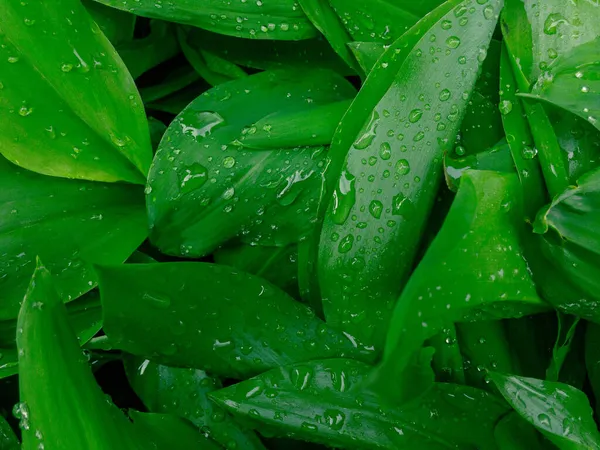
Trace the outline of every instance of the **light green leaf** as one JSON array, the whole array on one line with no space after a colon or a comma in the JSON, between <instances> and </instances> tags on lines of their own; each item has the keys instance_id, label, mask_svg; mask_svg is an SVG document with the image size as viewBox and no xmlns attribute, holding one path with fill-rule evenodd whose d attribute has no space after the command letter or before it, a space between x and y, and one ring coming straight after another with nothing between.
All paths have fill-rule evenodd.
<instances>
[{"instance_id":1,"label":"light green leaf","mask_svg":"<svg viewBox=\"0 0 600 450\"><path fill-rule=\"evenodd\" d=\"M152 159L148 127L142 103L132 78L112 46L78 0L57 0L53 2L22 3L18 2L1 2L0 14L3 18L0 28L0 129L0 152L8 159L18 165L43 174L62 177L103 181L125 181L143 184Z\"/></svg>"}]
</instances>

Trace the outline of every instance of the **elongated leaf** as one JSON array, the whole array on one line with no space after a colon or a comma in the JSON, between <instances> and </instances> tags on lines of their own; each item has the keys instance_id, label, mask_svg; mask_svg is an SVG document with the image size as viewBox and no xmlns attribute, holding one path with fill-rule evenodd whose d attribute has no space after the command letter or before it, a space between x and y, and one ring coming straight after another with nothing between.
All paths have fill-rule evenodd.
<instances>
[{"instance_id":1,"label":"elongated leaf","mask_svg":"<svg viewBox=\"0 0 600 450\"><path fill-rule=\"evenodd\" d=\"M600 325L592 323L588 323L586 330L585 355L585 360L588 376L596 401L594 410L598 411L598 406L600 403ZM596 411L596 418L598 413Z\"/></svg>"},{"instance_id":2,"label":"elongated leaf","mask_svg":"<svg viewBox=\"0 0 600 450\"><path fill-rule=\"evenodd\" d=\"M314 38L298 41L257 40L243 39L219 35L197 28L191 28L189 32L187 42L194 49L204 49L241 66L257 69L270 70L295 67L303 70L307 67L328 69L333 70L343 75L350 75L354 72L347 66L333 50L324 37L320 35Z\"/></svg>"},{"instance_id":3,"label":"elongated leaf","mask_svg":"<svg viewBox=\"0 0 600 450\"><path fill-rule=\"evenodd\" d=\"M211 438L225 447L243 450L256 450L264 448L257 436L252 432L241 429L230 416L208 398L207 394L222 387L221 383L218 379L211 377L201 370L172 368L154 363L148 360L131 357L125 360L128 379L136 393L142 400L147 408L152 412L171 414L188 420L203 432L208 434Z\"/></svg>"},{"instance_id":4,"label":"elongated leaf","mask_svg":"<svg viewBox=\"0 0 600 450\"><path fill-rule=\"evenodd\" d=\"M186 64L177 68L170 73L158 84L140 89L140 94L144 103L149 103L157 101L191 85L200 79L200 75L190 66Z\"/></svg>"},{"instance_id":5,"label":"elongated leaf","mask_svg":"<svg viewBox=\"0 0 600 450\"><path fill-rule=\"evenodd\" d=\"M354 88L340 76L328 71L315 70L306 72L276 71L257 74L214 87L191 103L173 122L165 134L158 151L148 181L147 204L151 227L151 240L165 253L178 256L195 257L208 254L229 240L239 237L245 242L281 246L296 242L313 228L320 194L325 155L323 146L272 151L248 151L235 144L242 135L255 133L257 128L249 126L266 116L281 111L291 112L305 109L306 104L324 105L354 96Z\"/></svg>"},{"instance_id":6,"label":"elongated leaf","mask_svg":"<svg viewBox=\"0 0 600 450\"><path fill-rule=\"evenodd\" d=\"M600 64L597 60L597 49L600 44L600 37L594 41L576 48L549 68L549 74L541 77L534 87L532 93L541 99L565 109L582 118L600 130L600 107L598 107L600 96Z\"/></svg>"},{"instance_id":7,"label":"elongated leaf","mask_svg":"<svg viewBox=\"0 0 600 450\"><path fill-rule=\"evenodd\" d=\"M600 449L600 434L592 417L592 411L587 398L584 393L566 384L489 372L489 378L495 384L509 404L526 420L539 430L560 449L568 450L575 449Z\"/></svg>"},{"instance_id":8,"label":"elongated leaf","mask_svg":"<svg viewBox=\"0 0 600 450\"><path fill-rule=\"evenodd\" d=\"M351 99L319 106L311 107L307 105L306 109L290 112L277 112L261 119L255 124L256 132L252 134L247 134L240 140L244 147L259 149L279 149L289 147L326 145L331 144L335 131L347 109L351 103Z\"/></svg>"},{"instance_id":9,"label":"elongated leaf","mask_svg":"<svg viewBox=\"0 0 600 450\"><path fill-rule=\"evenodd\" d=\"M368 375L370 367L357 361L340 359L330 359L278 368L254 378L209 394L217 403L237 416L250 420L258 429L281 434L285 433L302 439L343 448L418 449L468 448L472 446L484 449L493 448L493 428L496 420L507 411L506 407L485 392L473 388L447 384L438 384L424 397L415 403L389 409L380 404L374 396L362 390L361 386Z\"/></svg>"},{"instance_id":10,"label":"elongated leaf","mask_svg":"<svg viewBox=\"0 0 600 450\"><path fill-rule=\"evenodd\" d=\"M519 317L547 309L548 305L539 299L521 249L520 239L521 213L517 176L483 171L468 171L463 174L459 191L442 228L408 282L396 306L387 338L384 359L374 378L375 387L387 397L396 396L401 399L414 394L408 386L389 387L388 379L396 377L406 369L410 359L420 348L425 340L437 334L449 322Z\"/></svg>"},{"instance_id":11,"label":"elongated leaf","mask_svg":"<svg viewBox=\"0 0 600 450\"><path fill-rule=\"evenodd\" d=\"M161 264L140 264L98 268L104 316L104 330L116 347L141 356L150 356L168 365L199 368L219 376L244 378L279 365L319 358L360 354L359 344L334 331L314 316L314 313L262 279L225 266L203 263L165 263Z\"/></svg>"},{"instance_id":12,"label":"elongated leaf","mask_svg":"<svg viewBox=\"0 0 600 450\"><path fill-rule=\"evenodd\" d=\"M173 415L163 414L141 413L137 411L130 411L130 415L138 432L147 434L153 437L155 441L155 446L159 448L183 450L218 450L222 448L198 432L198 430L192 426L192 424Z\"/></svg>"},{"instance_id":13,"label":"elongated leaf","mask_svg":"<svg viewBox=\"0 0 600 450\"><path fill-rule=\"evenodd\" d=\"M145 17L156 18L206 29L218 33L233 36L255 39L299 40L315 37L318 33L294 0L282 0L235 2L224 0L174 0L169 2L160 0L157 4L156 0L95 0L100 3Z\"/></svg>"},{"instance_id":14,"label":"elongated leaf","mask_svg":"<svg viewBox=\"0 0 600 450\"><path fill-rule=\"evenodd\" d=\"M244 272L260 276L293 296L297 296L298 292L298 246L294 245L283 247L268 247L244 245L234 247L226 248L213 253L216 264L222 264L237 268Z\"/></svg>"},{"instance_id":15,"label":"elongated leaf","mask_svg":"<svg viewBox=\"0 0 600 450\"><path fill-rule=\"evenodd\" d=\"M131 77L110 43L78 0L58 0L51 3L43 2L33 5L4 1L0 6L0 14L3 18L0 27L0 86L3 90L0 100L0 152L9 160L23 167L44 174L62 177L103 181L126 181L143 184L152 159L148 127L141 100Z\"/></svg>"},{"instance_id":16,"label":"elongated leaf","mask_svg":"<svg viewBox=\"0 0 600 450\"><path fill-rule=\"evenodd\" d=\"M133 78L137 78L144 73L175 56L179 51L179 47L175 31L175 26L167 22L156 20L150 20L150 31L149 35L141 39L136 39L118 47L118 53L125 63Z\"/></svg>"},{"instance_id":17,"label":"elongated leaf","mask_svg":"<svg viewBox=\"0 0 600 450\"><path fill-rule=\"evenodd\" d=\"M11 427L4 417L0 416L0 448L3 450L17 450L21 449L19 441Z\"/></svg>"},{"instance_id":18,"label":"elongated leaf","mask_svg":"<svg viewBox=\"0 0 600 450\"><path fill-rule=\"evenodd\" d=\"M558 331L556 341L553 350L551 363L546 372L546 381L559 381L559 377L561 370L570 351L577 328L580 322L580 318L570 316L557 312L558 324Z\"/></svg>"},{"instance_id":19,"label":"elongated leaf","mask_svg":"<svg viewBox=\"0 0 600 450\"><path fill-rule=\"evenodd\" d=\"M134 30L136 18L133 14L107 7L92 0L82 0L83 5L104 34L110 41L112 45L116 47L121 44L131 41L134 36Z\"/></svg>"},{"instance_id":20,"label":"elongated leaf","mask_svg":"<svg viewBox=\"0 0 600 450\"><path fill-rule=\"evenodd\" d=\"M97 385L69 325L65 308L53 287L50 273L39 263L20 310L17 338L20 365L19 378L21 402L14 408L22 430L23 449L39 449L40 444L47 449L76 450L86 448L98 450L122 448L139 449L146 448L149 442L137 435L123 414L108 401ZM47 388L51 383L52 389Z\"/></svg>"},{"instance_id":21,"label":"elongated leaf","mask_svg":"<svg viewBox=\"0 0 600 450\"><path fill-rule=\"evenodd\" d=\"M497 445L499 450L542 450L539 440L539 436L535 429L525 421L516 413L512 412L504 417L496 426L494 433Z\"/></svg>"},{"instance_id":22,"label":"elongated leaf","mask_svg":"<svg viewBox=\"0 0 600 450\"><path fill-rule=\"evenodd\" d=\"M48 177L19 168L0 157L0 261L0 286L2 293L0 304L0 320L14 319L29 281L36 255L45 258L47 265L56 275L56 285L63 299L72 300L92 289L97 281L89 263L119 263L124 261L146 237L147 231L141 188L137 186L113 185Z\"/></svg>"},{"instance_id":23,"label":"elongated leaf","mask_svg":"<svg viewBox=\"0 0 600 450\"><path fill-rule=\"evenodd\" d=\"M383 342L391 310L402 288L416 252L424 223L429 214L437 189L442 166L441 156L453 143L493 31L502 0L473 5L470 9L462 2L452 0L442 5L402 38L393 44L379 60L338 129L332 145L330 172L338 181L323 225L319 253L319 274L325 314L329 322L379 347ZM428 54L432 39L438 42L433 55ZM463 16L469 21L463 27L458 23Z\"/></svg>"}]
</instances>

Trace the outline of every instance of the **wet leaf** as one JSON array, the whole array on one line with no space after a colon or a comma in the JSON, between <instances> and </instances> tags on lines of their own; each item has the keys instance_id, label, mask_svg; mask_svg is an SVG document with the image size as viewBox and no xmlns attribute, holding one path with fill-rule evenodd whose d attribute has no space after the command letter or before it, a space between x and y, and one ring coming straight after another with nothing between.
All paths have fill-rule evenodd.
<instances>
[{"instance_id":1,"label":"wet leaf","mask_svg":"<svg viewBox=\"0 0 600 450\"><path fill-rule=\"evenodd\" d=\"M273 113L305 110L307 105L322 106L354 96L354 89L342 78L332 72L316 70L306 72L276 71L257 74L214 87L195 100L172 122L163 138L150 173L146 191L152 241L166 254L187 257L205 256L229 240L239 238L246 243L283 246L296 242L314 227L326 155L324 146L306 147L264 151L245 150L238 142L242 136L256 132L252 124Z\"/></svg>"},{"instance_id":2,"label":"wet leaf","mask_svg":"<svg viewBox=\"0 0 600 450\"><path fill-rule=\"evenodd\" d=\"M352 336L334 331L314 316L313 312L261 278L242 273L230 267L204 263L164 263L160 264L140 264L97 268L99 276L104 318L104 331L117 348L169 365L198 368L219 376L245 378L277 366L312 359L348 355L368 354Z\"/></svg>"},{"instance_id":3,"label":"wet leaf","mask_svg":"<svg viewBox=\"0 0 600 450\"><path fill-rule=\"evenodd\" d=\"M388 408L381 404L376 397L361 388L371 367L357 361L340 359L330 359L277 368L251 379L212 393L210 397L237 417L242 417L262 432L288 435L305 440L344 448L417 449L468 448L472 446L484 449L493 448L493 429L495 421L508 409L488 393L469 387L439 383L419 401L399 407Z\"/></svg>"},{"instance_id":4,"label":"wet leaf","mask_svg":"<svg viewBox=\"0 0 600 450\"><path fill-rule=\"evenodd\" d=\"M90 263L122 263L147 236L142 187L61 179L37 174L18 167L0 157L0 177L2 188L0 192L0 252L3 256L0 262L0 284L3 299L0 303L0 320L14 319L17 315L20 303L28 285L36 256L44 257L47 267L56 275L55 286L65 301L73 300L95 287L96 279Z\"/></svg>"},{"instance_id":5,"label":"wet leaf","mask_svg":"<svg viewBox=\"0 0 600 450\"><path fill-rule=\"evenodd\" d=\"M125 181L143 184L152 158L147 122L139 95L131 77L115 50L78 0L58 0L51 3L44 2L35 4L8 2L1 4L0 10L3 20L0 26L0 64L2 95L0 99L0 152L8 159L18 165L43 174L62 177L103 181Z\"/></svg>"},{"instance_id":6,"label":"wet leaf","mask_svg":"<svg viewBox=\"0 0 600 450\"><path fill-rule=\"evenodd\" d=\"M200 3L196 0L157 0L95 0L100 3L144 17L155 18L194 26L218 33L233 36L254 39L298 40L316 37L317 31L294 0L281 0L237 2L233 3L227 0L204 0Z\"/></svg>"},{"instance_id":7,"label":"wet leaf","mask_svg":"<svg viewBox=\"0 0 600 450\"><path fill-rule=\"evenodd\" d=\"M584 393L566 384L491 372L487 375L500 391L509 404L526 420L539 430L560 449L595 449L600 448L600 434L592 417L592 411L587 398Z\"/></svg>"},{"instance_id":8,"label":"wet leaf","mask_svg":"<svg viewBox=\"0 0 600 450\"><path fill-rule=\"evenodd\" d=\"M332 142L329 192L333 191L322 230L319 251L319 275L325 313L328 322L343 329L380 348L383 342L391 311L406 279L416 253L423 226L429 214L439 184L443 153L452 146L487 48L502 1L473 4L471 10L460 1L449 1L432 12L409 32L393 44L379 60L345 116ZM459 14L468 20L461 27ZM438 42L437 46L431 47L431 40ZM434 48L434 56L429 53L429 47Z\"/></svg>"}]
</instances>

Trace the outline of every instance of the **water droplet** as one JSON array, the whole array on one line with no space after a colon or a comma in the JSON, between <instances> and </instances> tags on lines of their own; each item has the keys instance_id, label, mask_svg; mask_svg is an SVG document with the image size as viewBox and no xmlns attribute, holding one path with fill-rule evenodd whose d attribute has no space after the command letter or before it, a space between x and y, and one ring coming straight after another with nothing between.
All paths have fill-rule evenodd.
<instances>
[{"instance_id":1,"label":"water droplet","mask_svg":"<svg viewBox=\"0 0 600 450\"><path fill-rule=\"evenodd\" d=\"M415 123L419 121L422 118L423 112L421 109L414 109L410 112L409 116L409 120L411 123Z\"/></svg>"},{"instance_id":2,"label":"water droplet","mask_svg":"<svg viewBox=\"0 0 600 450\"><path fill-rule=\"evenodd\" d=\"M235 158L228 156L229 157L225 157L223 161L223 166L228 169L233 167L234 166L236 162Z\"/></svg>"},{"instance_id":3,"label":"water droplet","mask_svg":"<svg viewBox=\"0 0 600 450\"><path fill-rule=\"evenodd\" d=\"M342 225L347 219L356 201L356 194L354 185L355 183L355 178L346 168L342 173L338 184L333 194L333 222Z\"/></svg>"},{"instance_id":4,"label":"water droplet","mask_svg":"<svg viewBox=\"0 0 600 450\"><path fill-rule=\"evenodd\" d=\"M581 88L581 92L584 93L589 93L590 90L588 86L584 86L582 87Z\"/></svg>"},{"instance_id":5,"label":"water droplet","mask_svg":"<svg viewBox=\"0 0 600 450\"><path fill-rule=\"evenodd\" d=\"M564 16L559 13L552 13L545 19L543 30L545 34L549 35L553 35L557 33L559 25L563 24L568 23Z\"/></svg>"},{"instance_id":6,"label":"water droplet","mask_svg":"<svg viewBox=\"0 0 600 450\"><path fill-rule=\"evenodd\" d=\"M413 140L414 142L418 142L422 140L425 136L425 133L422 131L420 131L414 136Z\"/></svg>"},{"instance_id":7,"label":"water droplet","mask_svg":"<svg viewBox=\"0 0 600 450\"><path fill-rule=\"evenodd\" d=\"M495 12L494 8L490 5L489 5L485 7L483 11L484 18L490 20L495 18Z\"/></svg>"},{"instance_id":8,"label":"water droplet","mask_svg":"<svg viewBox=\"0 0 600 450\"><path fill-rule=\"evenodd\" d=\"M393 197L392 206L392 215L403 215L402 210L403 212L403 205L408 201L409 203L409 201L404 194L400 193Z\"/></svg>"},{"instance_id":9,"label":"water droplet","mask_svg":"<svg viewBox=\"0 0 600 450\"><path fill-rule=\"evenodd\" d=\"M379 113L375 110L373 110L370 118L366 125L364 126L360 136L354 143L354 148L359 150L363 150L369 147L373 141L376 135L376 132L379 121Z\"/></svg>"},{"instance_id":10,"label":"water droplet","mask_svg":"<svg viewBox=\"0 0 600 450\"><path fill-rule=\"evenodd\" d=\"M391 157L391 147L389 143L387 142L383 142L380 147L380 150L379 154L382 160L389 160Z\"/></svg>"},{"instance_id":11,"label":"water droplet","mask_svg":"<svg viewBox=\"0 0 600 450\"><path fill-rule=\"evenodd\" d=\"M454 49L458 48L461 42L460 40L461 39L456 36L451 36L447 38L446 43L446 44L449 48Z\"/></svg>"},{"instance_id":12,"label":"water droplet","mask_svg":"<svg viewBox=\"0 0 600 450\"><path fill-rule=\"evenodd\" d=\"M313 373L311 368L307 366L297 366L291 369L290 376L290 380L296 389L303 390L309 386L313 376Z\"/></svg>"},{"instance_id":13,"label":"water droplet","mask_svg":"<svg viewBox=\"0 0 600 450\"><path fill-rule=\"evenodd\" d=\"M195 191L199 189L206 183L207 179L207 169L202 165L198 163L194 163L186 168L181 179L180 188L180 193L184 195L190 192Z\"/></svg>"},{"instance_id":14,"label":"water droplet","mask_svg":"<svg viewBox=\"0 0 600 450\"><path fill-rule=\"evenodd\" d=\"M409 163L407 159L401 159L396 163L395 167L396 171L399 175L406 175L411 172L410 171L410 167Z\"/></svg>"},{"instance_id":15,"label":"water droplet","mask_svg":"<svg viewBox=\"0 0 600 450\"><path fill-rule=\"evenodd\" d=\"M73 65L71 64L66 63L61 65L61 71L66 73L70 72L73 68Z\"/></svg>"},{"instance_id":16,"label":"water droplet","mask_svg":"<svg viewBox=\"0 0 600 450\"><path fill-rule=\"evenodd\" d=\"M443 20L441 23L441 25L442 29L447 30L451 29L452 27L452 22L449 20Z\"/></svg>"},{"instance_id":17,"label":"water droplet","mask_svg":"<svg viewBox=\"0 0 600 450\"><path fill-rule=\"evenodd\" d=\"M352 249L354 241L354 237L351 233L342 238L338 246L338 251L341 253L346 253L348 252Z\"/></svg>"},{"instance_id":18,"label":"water droplet","mask_svg":"<svg viewBox=\"0 0 600 450\"><path fill-rule=\"evenodd\" d=\"M325 424L330 428L337 431L342 429L345 421L345 415L342 411L335 409L327 409L324 413L324 417L323 417Z\"/></svg>"},{"instance_id":19,"label":"water droplet","mask_svg":"<svg viewBox=\"0 0 600 450\"><path fill-rule=\"evenodd\" d=\"M222 197L225 200L230 200L235 194L235 188L232 186L228 188L223 192Z\"/></svg>"},{"instance_id":20,"label":"water droplet","mask_svg":"<svg viewBox=\"0 0 600 450\"><path fill-rule=\"evenodd\" d=\"M7 59L9 63L13 64L18 62L19 60L19 58L15 56L10 56L12 57L8 57L8 59Z\"/></svg>"},{"instance_id":21,"label":"water droplet","mask_svg":"<svg viewBox=\"0 0 600 450\"><path fill-rule=\"evenodd\" d=\"M456 146L455 150L455 154L458 156L463 156L466 154L466 150L465 147L458 145L460 146Z\"/></svg>"},{"instance_id":22,"label":"water droplet","mask_svg":"<svg viewBox=\"0 0 600 450\"><path fill-rule=\"evenodd\" d=\"M187 135L197 138L204 138L210 135L214 129L225 124L225 120L221 115L216 112L205 111L203 112L197 113L193 119L193 125L185 125L182 120L181 124L182 132Z\"/></svg>"},{"instance_id":23,"label":"water droplet","mask_svg":"<svg viewBox=\"0 0 600 450\"><path fill-rule=\"evenodd\" d=\"M511 101L509 100L502 100L499 105L500 114L505 115L509 114L512 110L513 109L513 105Z\"/></svg>"},{"instance_id":24,"label":"water droplet","mask_svg":"<svg viewBox=\"0 0 600 450\"><path fill-rule=\"evenodd\" d=\"M24 106L21 107L18 112L20 116L24 117L28 116L33 112L33 108L29 107L28 107L24 105Z\"/></svg>"},{"instance_id":25,"label":"water droplet","mask_svg":"<svg viewBox=\"0 0 600 450\"><path fill-rule=\"evenodd\" d=\"M383 210L383 206L382 202L377 200L374 200L370 202L369 209L370 214L376 219L380 219Z\"/></svg>"},{"instance_id":26,"label":"water droplet","mask_svg":"<svg viewBox=\"0 0 600 450\"><path fill-rule=\"evenodd\" d=\"M447 89L445 89L440 92L439 97L440 101L446 101L450 99L451 97L451 92Z\"/></svg>"},{"instance_id":27,"label":"water droplet","mask_svg":"<svg viewBox=\"0 0 600 450\"><path fill-rule=\"evenodd\" d=\"M538 152L537 149L538 148L526 146L522 148L522 155L524 159L528 159L529 160L534 159Z\"/></svg>"},{"instance_id":28,"label":"water droplet","mask_svg":"<svg viewBox=\"0 0 600 450\"><path fill-rule=\"evenodd\" d=\"M539 423L542 427L546 429L550 429L551 425L551 420L549 416L546 414L542 413L537 416L537 419Z\"/></svg>"}]
</instances>

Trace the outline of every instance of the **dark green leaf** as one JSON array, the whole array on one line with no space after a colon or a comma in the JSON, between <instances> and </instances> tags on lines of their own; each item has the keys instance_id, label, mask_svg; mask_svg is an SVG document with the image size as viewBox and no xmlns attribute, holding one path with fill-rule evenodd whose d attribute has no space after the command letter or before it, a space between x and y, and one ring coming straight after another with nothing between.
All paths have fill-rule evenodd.
<instances>
[{"instance_id":1,"label":"dark green leaf","mask_svg":"<svg viewBox=\"0 0 600 450\"><path fill-rule=\"evenodd\" d=\"M1 219L0 234L0 284L2 295L0 306L0 320L14 319L27 286L36 256L43 258L56 277L56 286L65 301L75 299L95 287L96 277L89 263L117 264L124 261L146 237L147 228L141 187L70 180L43 176L17 167L0 157L0 215Z\"/></svg>"},{"instance_id":2,"label":"dark green leaf","mask_svg":"<svg viewBox=\"0 0 600 450\"><path fill-rule=\"evenodd\" d=\"M447 323L517 317L544 310L549 307L538 297L521 249L521 211L517 176L483 171L468 171L463 174L460 188L444 224L403 291L392 317L383 361L374 380L376 388L388 398L392 396L402 399L407 395L414 395L409 386L389 386L388 379L396 377L405 371L409 360L420 348L425 340L440 332Z\"/></svg>"},{"instance_id":3,"label":"dark green leaf","mask_svg":"<svg viewBox=\"0 0 600 450\"><path fill-rule=\"evenodd\" d=\"M140 89L141 96L144 103L151 103L168 96L178 91L187 87L200 79L200 75L188 65L184 65L179 67L171 72L169 75L158 84L150 86Z\"/></svg>"},{"instance_id":4,"label":"dark green leaf","mask_svg":"<svg viewBox=\"0 0 600 450\"><path fill-rule=\"evenodd\" d=\"M225 266L203 263L165 263L161 264L140 264L98 268L104 317L104 330L116 347L137 355L150 357L166 364L202 369L218 376L244 378L279 365L319 358L360 354L364 351L351 336L333 331L307 308L264 280Z\"/></svg>"},{"instance_id":5,"label":"dark green leaf","mask_svg":"<svg viewBox=\"0 0 600 450\"><path fill-rule=\"evenodd\" d=\"M496 0L467 7L465 2L452 0L439 7L389 48L380 59L345 116L332 143L329 173L335 187L322 230L319 252L319 276L325 314L329 323L342 327L359 338L380 348L384 340L391 311L411 268L422 231L437 192L441 173L443 152L452 146L491 37L502 1ZM434 56L429 53L432 39L439 43L439 52L434 48ZM468 23L460 27L460 17L467 19Z\"/></svg>"},{"instance_id":6,"label":"dark green leaf","mask_svg":"<svg viewBox=\"0 0 600 450\"><path fill-rule=\"evenodd\" d=\"M291 112L305 109L307 104L324 105L350 98L354 93L354 88L341 77L329 71L316 70L299 72L281 71L265 72L214 87L191 103L171 124L162 141L149 176L147 199L152 241L165 253L178 256L195 257L208 254L229 240L239 237L245 242L281 246L296 242L313 227L321 189L325 155L323 146L269 151L247 151L238 142L242 135L256 132L256 128L249 126L266 116L281 111Z\"/></svg>"},{"instance_id":7,"label":"dark green leaf","mask_svg":"<svg viewBox=\"0 0 600 450\"><path fill-rule=\"evenodd\" d=\"M63 177L101 181L125 181L143 184L151 162L152 155L147 123L142 103L132 79L112 46L78 0L58 0L32 4L17 2L3 2L0 6L0 14L3 18L0 28L0 66L2 95L0 99L0 152L8 159L18 165L43 174Z\"/></svg>"},{"instance_id":8,"label":"dark green leaf","mask_svg":"<svg viewBox=\"0 0 600 450\"><path fill-rule=\"evenodd\" d=\"M82 0L83 5L105 35L115 47L132 40L134 36L134 30L136 18L133 14L107 7L92 0Z\"/></svg>"},{"instance_id":9,"label":"dark green leaf","mask_svg":"<svg viewBox=\"0 0 600 450\"><path fill-rule=\"evenodd\" d=\"M236 424L230 416L208 398L207 394L223 387L218 379L211 377L201 370L172 368L154 363L140 358L129 357L125 360L128 379L136 393L142 400L147 408L152 412L171 414L188 420L202 431L226 448L233 448L241 450L264 449L260 441L253 432L243 430Z\"/></svg>"},{"instance_id":10,"label":"dark green leaf","mask_svg":"<svg viewBox=\"0 0 600 450\"><path fill-rule=\"evenodd\" d=\"M474 388L448 384L437 384L426 396L415 402L401 407L387 408L372 395L361 388L371 367L357 361L340 359L332 359L278 368L254 378L210 394L217 403L234 414L254 423L258 430L289 435L297 438L344 448L411 449L479 448L493 449L493 429L496 420L508 409L490 395Z\"/></svg>"},{"instance_id":11,"label":"dark green leaf","mask_svg":"<svg viewBox=\"0 0 600 450\"><path fill-rule=\"evenodd\" d=\"M228 0L174 0L170 1L140 0L95 0L100 3L145 17L155 18L194 26L225 35L255 39L299 40L315 37L317 32L296 2L292 0L248 1L232 2Z\"/></svg>"},{"instance_id":12,"label":"dark green leaf","mask_svg":"<svg viewBox=\"0 0 600 450\"><path fill-rule=\"evenodd\" d=\"M494 430L494 434L496 441L499 450L542 450L539 440L538 434L534 428L520 417L517 413L512 412L501 419Z\"/></svg>"},{"instance_id":13,"label":"dark green leaf","mask_svg":"<svg viewBox=\"0 0 600 450\"><path fill-rule=\"evenodd\" d=\"M566 384L502 374L491 371L488 376L500 391L509 404L526 420L539 430L559 448L564 450L579 449L600 449L600 434L594 421L588 399L584 393Z\"/></svg>"},{"instance_id":14,"label":"dark green leaf","mask_svg":"<svg viewBox=\"0 0 600 450\"><path fill-rule=\"evenodd\" d=\"M0 415L0 449L5 450L17 450L21 449L19 441L11 427L4 417Z\"/></svg>"},{"instance_id":15,"label":"dark green leaf","mask_svg":"<svg viewBox=\"0 0 600 450\"><path fill-rule=\"evenodd\" d=\"M559 374L571 349L571 347L580 318L566 315L560 312L557 312L558 326L558 331L556 341L552 353L552 358L551 363L546 372L546 380L551 381L559 381Z\"/></svg>"}]
</instances>

